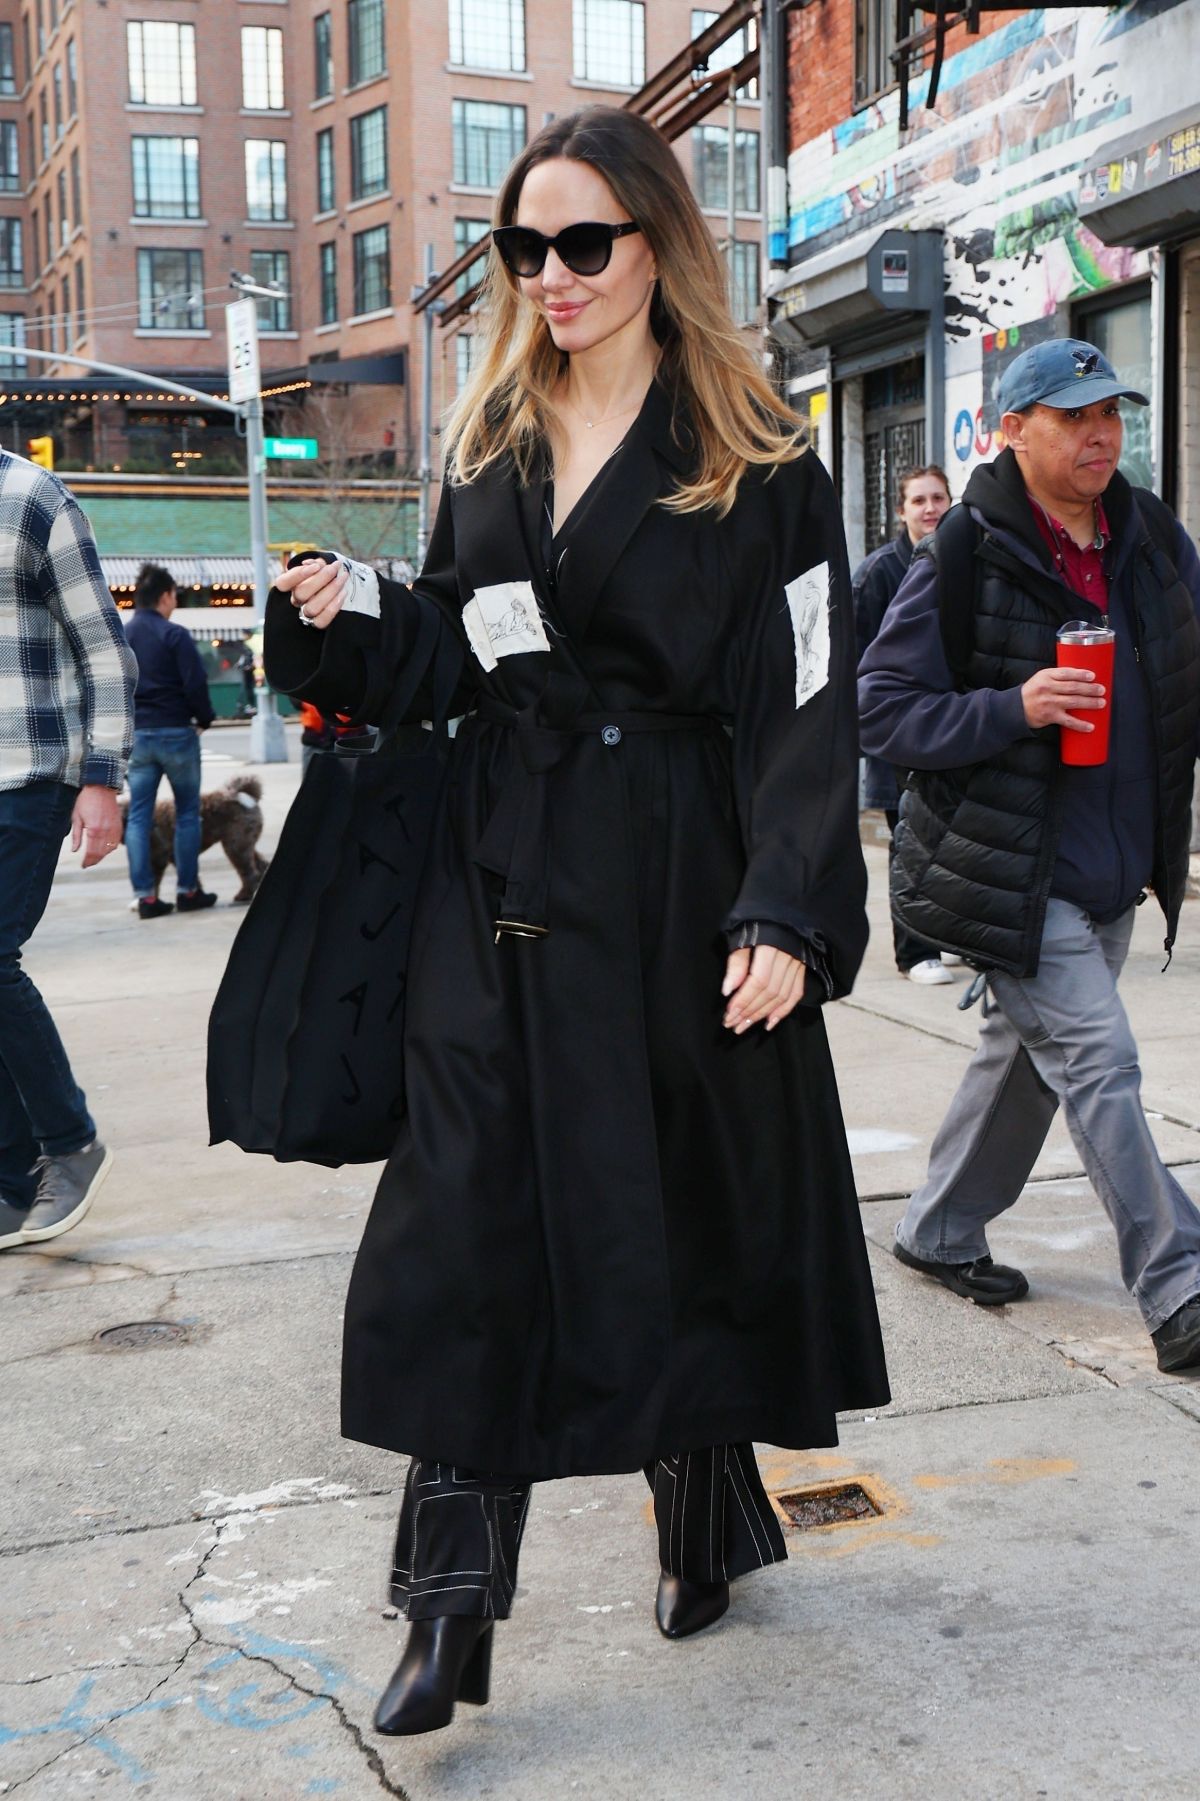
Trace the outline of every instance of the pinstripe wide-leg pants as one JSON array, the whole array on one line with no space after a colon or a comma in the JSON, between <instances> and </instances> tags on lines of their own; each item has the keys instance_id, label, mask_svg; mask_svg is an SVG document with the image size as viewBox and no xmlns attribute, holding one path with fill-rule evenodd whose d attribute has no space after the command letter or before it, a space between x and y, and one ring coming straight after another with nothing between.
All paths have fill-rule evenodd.
<instances>
[{"instance_id":1,"label":"pinstripe wide-leg pants","mask_svg":"<svg viewBox=\"0 0 1200 1801\"><path fill-rule=\"evenodd\" d=\"M410 1464L399 1521L391 1585L391 1601L412 1620L450 1615L508 1618L532 1487L518 1480L415 1459ZM780 1522L761 1482L751 1445L720 1445L661 1459L644 1469L653 1494L662 1571L696 1583L730 1581L752 1570L787 1558Z\"/></svg>"}]
</instances>

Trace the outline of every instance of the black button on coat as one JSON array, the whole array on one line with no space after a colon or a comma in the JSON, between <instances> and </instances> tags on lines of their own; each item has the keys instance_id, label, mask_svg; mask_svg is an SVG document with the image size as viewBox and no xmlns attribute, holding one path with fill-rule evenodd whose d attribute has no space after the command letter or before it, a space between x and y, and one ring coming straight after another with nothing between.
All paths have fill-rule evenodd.
<instances>
[{"instance_id":1,"label":"black button on coat","mask_svg":"<svg viewBox=\"0 0 1200 1801\"><path fill-rule=\"evenodd\" d=\"M436 607L462 649L462 706L445 807L424 874L410 953L404 1053L408 1114L375 1200L352 1279L345 1324L343 1427L348 1436L424 1457L532 1478L633 1470L658 1453L749 1439L796 1447L836 1442L835 1411L887 1401L882 1344L820 1001L827 988L810 970L810 1003L776 1029L735 1037L722 1026L726 932L744 922L775 922L810 945L838 994L850 989L866 943L865 875L857 828L854 630L841 520L829 480L815 456L746 478L730 515L669 513L660 504L687 465L666 393L656 385L611 470L584 498L557 544L557 591L550 594L539 549L542 494L502 471L444 493L426 565L412 592L384 583L380 624L344 615L329 633L303 632L288 614L267 660L290 690L375 718L422 608ZM461 615L480 591L529 582L549 647L500 655L489 671L467 641ZM548 934L496 940L495 921L529 873ZM509 593L497 634L519 629ZM644 730L646 713L684 724Z\"/></svg>"}]
</instances>

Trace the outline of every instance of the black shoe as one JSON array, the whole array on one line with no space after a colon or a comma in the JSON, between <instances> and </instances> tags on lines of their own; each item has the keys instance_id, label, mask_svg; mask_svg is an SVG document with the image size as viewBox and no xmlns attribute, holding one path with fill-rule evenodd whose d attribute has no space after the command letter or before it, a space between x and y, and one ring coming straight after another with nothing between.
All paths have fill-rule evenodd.
<instances>
[{"instance_id":1,"label":"black shoe","mask_svg":"<svg viewBox=\"0 0 1200 1801\"><path fill-rule=\"evenodd\" d=\"M1200 1365L1200 1294L1187 1302L1151 1334L1157 1353L1157 1365L1160 1371L1172 1372Z\"/></svg>"},{"instance_id":2,"label":"black shoe","mask_svg":"<svg viewBox=\"0 0 1200 1801\"><path fill-rule=\"evenodd\" d=\"M895 1257L908 1267L930 1276L942 1283L955 1293L983 1306L1005 1305L1027 1296L1029 1284L1023 1273L1014 1268L994 1264L989 1255L968 1262L952 1264L923 1259L910 1252L898 1242L893 1241L893 1250Z\"/></svg>"},{"instance_id":3,"label":"black shoe","mask_svg":"<svg viewBox=\"0 0 1200 1801\"><path fill-rule=\"evenodd\" d=\"M376 1731L387 1736L409 1736L444 1728L451 1722L457 1700L481 1706L488 1702L494 1621L476 1617L446 1616L412 1622L404 1653L373 1716Z\"/></svg>"},{"instance_id":4,"label":"black shoe","mask_svg":"<svg viewBox=\"0 0 1200 1801\"><path fill-rule=\"evenodd\" d=\"M656 1622L661 1633L669 1639L680 1639L703 1630L717 1621L728 1609L730 1596L728 1582L696 1583L665 1573L660 1574L656 1602Z\"/></svg>"},{"instance_id":5,"label":"black shoe","mask_svg":"<svg viewBox=\"0 0 1200 1801\"><path fill-rule=\"evenodd\" d=\"M139 898L137 904L138 917L142 920L153 919L163 917L172 913L174 909L173 904L163 901L156 896L151 898Z\"/></svg>"},{"instance_id":6,"label":"black shoe","mask_svg":"<svg viewBox=\"0 0 1200 1801\"><path fill-rule=\"evenodd\" d=\"M181 913L206 909L216 904L218 897L215 892L206 892L201 887L189 892L177 892L176 906Z\"/></svg>"}]
</instances>

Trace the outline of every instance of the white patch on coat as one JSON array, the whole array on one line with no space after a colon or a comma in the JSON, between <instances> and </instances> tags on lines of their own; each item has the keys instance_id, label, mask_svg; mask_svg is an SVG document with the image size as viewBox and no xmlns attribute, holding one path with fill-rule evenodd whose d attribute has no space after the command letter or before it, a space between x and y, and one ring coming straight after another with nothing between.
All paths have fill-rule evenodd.
<instances>
[{"instance_id":1,"label":"white patch on coat","mask_svg":"<svg viewBox=\"0 0 1200 1801\"><path fill-rule=\"evenodd\" d=\"M825 686L829 679L830 645L829 607L830 599L830 576L828 563L824 562L805 571L786 585L785 590L793 628L796 665L796 708L801 707Z\"/></svg>"},{"instance_id":2,"label":"white patch on coat","mask_svg":"<svg viewBox=\"0 0 1200 1801\"><path fill-rule=\"evenodd\" d=\"M493 671L502 657L539 651L548 652L550 647L540 615L532 584L528 581L511 581L478 588L462 611L463 622L470 645L485 671Z\"/></svg>"}]
</instances>

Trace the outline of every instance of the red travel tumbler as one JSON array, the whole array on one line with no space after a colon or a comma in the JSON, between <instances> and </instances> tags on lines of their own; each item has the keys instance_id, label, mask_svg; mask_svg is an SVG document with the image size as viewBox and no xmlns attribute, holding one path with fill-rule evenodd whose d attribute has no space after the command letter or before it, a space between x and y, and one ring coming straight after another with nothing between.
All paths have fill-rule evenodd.
<instances>
[{"instance_id":1,"label":"red travel tumbler","mask_svg":"<svg viewBox=\"0 0 1200 1801\"><path fill-rule=\"evenodd\" d=\"M1060 727L1061 760L1064 764L1074 766L1093 766L1103 764L1108 757L1114 661L1115 633L1111 628L1083 621L1070 621L1057 633L1057 663L1059 667L1087 668L1093 672L1098 687L1103 687L1105 703L1104 709L1072 713L1072 717L1091 724L1094 729L1089 733L1081 733Z\"/></svg>"}]
</instances>

